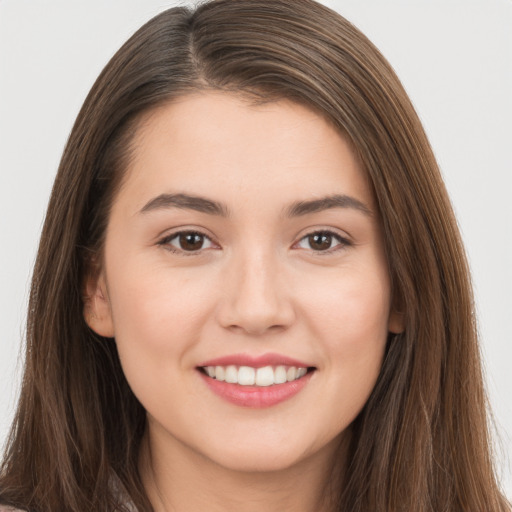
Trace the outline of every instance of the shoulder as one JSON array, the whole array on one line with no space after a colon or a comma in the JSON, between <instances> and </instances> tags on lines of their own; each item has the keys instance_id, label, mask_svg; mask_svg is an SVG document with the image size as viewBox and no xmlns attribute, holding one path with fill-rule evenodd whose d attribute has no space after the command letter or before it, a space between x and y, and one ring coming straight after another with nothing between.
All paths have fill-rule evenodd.
<instances>
[{"instance_id":1,"label":"shoulder","mask_svg":"<svg viewBox=\"0 0 512 512\"><path fill-rule=\"evenodd\" d=\"M0 504L0 512L23 512L22 510L9 506Z\"/></svg>"}]
</instances>

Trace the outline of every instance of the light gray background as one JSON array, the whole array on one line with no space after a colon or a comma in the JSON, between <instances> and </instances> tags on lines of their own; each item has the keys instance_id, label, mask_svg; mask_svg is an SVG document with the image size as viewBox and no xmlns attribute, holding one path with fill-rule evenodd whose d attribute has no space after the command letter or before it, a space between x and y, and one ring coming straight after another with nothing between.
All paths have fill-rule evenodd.
<instances>
[{"instance_id":1,"label":"light gray background","mask_svg":"<svg viewBox=\"0 0 512 512\"><path fill-rule=\"evenodd\" d=\"M323 2L337 10L363 30L391 62L412 98L429 136L450 192L467 247L474 278L488 388L501 442L497 447L503 485L508 496L512 497L511 457L512 447L512 201L512 0L334 0ZM30 276L45 209L62 150L76 114L95 78L117 48L146 20L174 3L161 0L0 0L0 326L0 444L4 441L12 418L22 367L19 357Z\"/></svg>"}]
</instances>

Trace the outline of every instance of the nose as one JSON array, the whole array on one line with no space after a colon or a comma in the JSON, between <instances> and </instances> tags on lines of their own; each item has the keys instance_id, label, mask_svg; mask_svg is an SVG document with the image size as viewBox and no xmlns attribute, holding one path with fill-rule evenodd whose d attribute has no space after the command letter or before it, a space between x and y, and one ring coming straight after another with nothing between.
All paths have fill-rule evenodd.
<instances>
[{"instance_id":1,"label":"nose","mask_svg":"<svg viewBox=\"0 0 512 512\"><path fill-rule=\"evenodd\" d=\"M223 298L218 309L218 321L223 327L233 331L237 331L252 335L261 335L271 331L280 331L289 327L295 321L295 313L289 287L286 286L285 280L276 255L265 255L260 253L242 256L233 260L221 285L224 289Z\"/></svg>"}]
</instances>

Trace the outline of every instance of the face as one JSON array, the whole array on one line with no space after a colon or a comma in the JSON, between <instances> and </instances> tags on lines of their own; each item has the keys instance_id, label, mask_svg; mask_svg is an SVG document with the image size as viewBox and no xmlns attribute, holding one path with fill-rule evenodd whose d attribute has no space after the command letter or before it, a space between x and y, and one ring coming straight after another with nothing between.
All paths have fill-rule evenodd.
<instances>
[{"instance_id":1,"label":"face","mask_svg":"<svg viewBox=\"0 0 512 512\"><path fill-rule=\"evenodd\" d=\"M349 142L321 117L300 105L284 101L257 107L226 93L206 93L188 96L160 108L145 119L136 135L134 156L112 209L107 229L102 272L87 282L90 310L85 314L90 326L102 335L115 337L122 365L131 388L148 413L148 434L163 446L196 453L225 467L240 470L273 470L287 468L305 459L330 452L370 397L380 369L388 333L401 331L400 319L391 310L390 284L377 212L368 183Z\"/></svg>"}]
</instances>

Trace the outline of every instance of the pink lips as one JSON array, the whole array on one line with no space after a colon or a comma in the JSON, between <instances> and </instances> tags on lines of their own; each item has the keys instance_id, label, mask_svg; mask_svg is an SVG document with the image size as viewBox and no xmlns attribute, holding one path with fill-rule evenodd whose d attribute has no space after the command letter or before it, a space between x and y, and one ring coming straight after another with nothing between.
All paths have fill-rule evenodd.
<instances>
[{"instance_id":1,"label":"pink lips","mask_svg":"<svg viewBox=\"0 0 512 512\"><path fill-rule=\"evenodd\" d=\"M276 366L280 365L300 367L308 367L313 366L306 363L283 355L272 353L268 353L258 356L253 356L246 354L237 354L221 357L206 361L197 366L199 367L214 366L226 366L230 365L241 366L250 366L256 368L267 366Z\"/></svg>"},{"instance_id":2,"label":"pink lips","mask_svg":"<svg viewBox=\"0 0 512 512\"><path fill-rule=\"evenodd\" d=\"M265 408L275 405L291 398L299 393L307 384L310 380L313 372L308 372L305 376L293 381L264 387L256 386L244 386L214 379L210 377L201 371L200 376L212 392L231 403L240 406L252 408ZM306 368L311 366L304 362L281 355L270 353L255 357L245 354L237 354L213 359L201 363L198 368L209 366L248 366L256 368L267 366L294 366L298 368Z\"/></svg>"}]
</instances>

